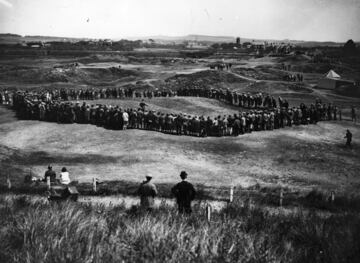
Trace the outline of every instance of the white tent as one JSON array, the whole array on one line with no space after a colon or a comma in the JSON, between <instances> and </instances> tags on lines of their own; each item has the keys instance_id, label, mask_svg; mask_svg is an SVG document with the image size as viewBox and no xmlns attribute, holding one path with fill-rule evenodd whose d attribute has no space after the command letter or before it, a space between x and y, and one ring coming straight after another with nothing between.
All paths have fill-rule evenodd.
<instances>
[{"instance_id":1,"label":"white tent","mask_svg":"<svg viewBox=\"0 0 360 263\"><path fill-rule=\"evenodd\" d=\"M349 84L353 83L352 81L341 79L341 76L338 74L333 70L329 70L324 76L323 78L319 79L317 87L318 86L319 88L330 89L334 89L339 86L345 84Z\"/></svg>"},{"instance_id":2,"label":"white tent","mask_svg":"<svg viewBox=\"0 0 360 263\"><path fill-rule=\"evenodd\" d=\"M341 78L340 75L338 75L335 71L331 70L329 70L329 71L326 75L325 77L327 78L331 78L340 79Z\"/></svg>"}]
</instances>

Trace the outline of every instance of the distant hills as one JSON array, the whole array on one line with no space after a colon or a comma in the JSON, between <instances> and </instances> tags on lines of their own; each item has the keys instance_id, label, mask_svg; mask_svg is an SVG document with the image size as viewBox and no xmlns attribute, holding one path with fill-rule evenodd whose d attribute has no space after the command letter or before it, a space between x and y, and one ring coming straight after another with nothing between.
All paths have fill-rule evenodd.
<instances>
[{"instance_id":1,"label":"distant hills","mask_svg":"<svg viewBox=\"0 0 360 263\"><path fill-rule=\"evenodd\" d=\"M5 33L7 34L0 34L0 44L16 44L26 42L37 42L41 41L46 42L54 41L73 42L83 40L87 40L84 38L75 38L63 37L43 36L23 36L15 34Z\"/></svg>"},{"instance_id":2,"label":"distant hills","mask_svg":"<svg viewBox=\"0 0 360 263\"><path fill-rule=\"evenodd\" d=\"M152 39L156 41L178 42L189 41L210 42L216 43L223 42L235 42L235 37L223 36L217 36L197 35L176 36L168 36L156 35L158 36L138 37L130 37L130 39L138 39L143 40Z\"/></svg>"},{"instance_id":3,"label":"distant hills","mask_svg":"<svg viewBox=\"0 0 360 263\"><path fill-rule=\"evenodd\" d=\"M236 37L226 36L219 36L197 35L188 35L184 36L178 36L174 37L166 36L153 36L137 38L130 38L135 39L145 40L152 39L156 41L171 42L176 42L190 41L209 42L216 43L227 42L227 43L236 41ZM340 43L328 41L326 42L310 41L292 40L284 39L286 40L264 39L256 39L244 38L240 37L241 43L248 42L254 42L259 43L265 41L275 43L286 43L293 44L306 47L319 46L342 46L346 42Z\"/></svg>"},{"instance_id":4,"label":"distant hills","mask_svg":"<svg viewBox=\"0 0 360 263\"><path fill-rule=\"evenodd\" d=\"M219 36L197 35L175 36L166 36L156 35L158 36L136 37L130 37L125 39L134 40L147 40L151 39L156 42L165 43L181 43L185 41L194 41L212 43L219 43L224 42L228 43L232 42L235 43L236 39L235 37L227 36ZM32 42L41 41L46 42L55 41L74 42L84 40L92 40L89 38L73 38L65 37L43 36L23 36L15 34L8 33L6 34L0 34L0 44L14 44L26 42ZM266 41L276 43L286 43L293 44L305 47L324 46L341 46L345 43L309 41L291 40L253 39L240 37L241 43L248 42L254 42L258 43ZM121 40L119 39L113 39L116 40Z\"/></svg>"}]
</instances>

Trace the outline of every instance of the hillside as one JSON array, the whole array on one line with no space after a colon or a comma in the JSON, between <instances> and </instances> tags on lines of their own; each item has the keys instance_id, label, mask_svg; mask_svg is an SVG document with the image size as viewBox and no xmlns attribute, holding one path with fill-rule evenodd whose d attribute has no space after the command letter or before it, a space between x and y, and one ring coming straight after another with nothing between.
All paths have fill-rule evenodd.
<instances>
[{"instance_id":1,"label":"hillside","mask_svg":"<svg viewBox=\"0 0 360 263\"><path fill-rule=\"evenodd\" d=\"M7 33L8 34L0 34L0 44L19 44L25 42L49 42L53 41L60 42L72 42L77 41L86 40L86 38L73 38L69 37L51 36L33 36L29 35L23 36L20 35Z\"/></svg>"},{"instance_id":2,"label":"hillside","mask_svg":"<svg viewBox=\"0 0 360 263\"><path fill-rule=\"evenodd\" d=\"M135 40L145 40L152 39L158 42L169 43L181 43L185 41L193 41L213 43L226 43L235 42L237 36L219 36L199 35L193 34L195 35L177 36L165 36L161 35L137 37L126 37L124 39ZM71 42L85 40L90 40L90 38L79 38L55 36L23 36L15 34L8 33L4 34L0 34L0 44L14 44L26 42L35 42L39 41L48 42L52 41L67 42ZM341 46L345 43L339 43L327 41L323 42L319 41L303 41L299 40L277 39L266 39L246 38L239 36L241 39L241 43L254 41L257 42L279 42L292 44L297 45L304 47L315 47L328 46L330 47ZM124 38L114 38L114 40L119 40Z\"/></svg>"}]
</instances>

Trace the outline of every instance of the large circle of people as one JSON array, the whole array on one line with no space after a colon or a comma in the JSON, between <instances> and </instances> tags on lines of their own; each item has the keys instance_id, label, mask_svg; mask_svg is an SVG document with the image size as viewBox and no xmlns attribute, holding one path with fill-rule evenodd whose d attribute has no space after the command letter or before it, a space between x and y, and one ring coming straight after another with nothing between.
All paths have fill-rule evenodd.
<instances>
[{"instance_id":1,"label":"large circle of people","mask_svg":"<svg viewBox=\"0 0 360 263\"><path fill-rule=\"evenodd\" d=\"M13 105L20 118L62 123L69 123L92 124L115 130L136 129L142 129L180 135L203 136L236 136L255 131L272 130L294 125L315 124L319 121L341 119L341 112L336 106L323 104L319 99L309 106L302 103L297 107L290 107L288 102L280 97L276 99L270 95L242 93L232 92L228 90L196 88L182 88L175 91L171 90L155 90L135 91L130 88L86 89L65 89L39 92L41 93L17 92L12 94ZM148 109L143 99L138 108L134 109L108 105L91 105L85 102L70 102L74 100L118 99L135 98L170 97L180 96L204 97L218 100L234 106L238 106L240 110L238 114L219 116L212 118L208 116L196 116L183 113L175 114L157 112Z\"/></svg>"}]
</instances>

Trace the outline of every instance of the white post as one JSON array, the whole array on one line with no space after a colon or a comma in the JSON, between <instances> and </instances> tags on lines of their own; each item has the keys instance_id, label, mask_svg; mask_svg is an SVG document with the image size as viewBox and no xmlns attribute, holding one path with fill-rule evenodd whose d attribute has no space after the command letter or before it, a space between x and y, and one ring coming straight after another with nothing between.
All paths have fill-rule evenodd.
<instances>
[{"instance_id":1,"label":"white post","mask_svg":"<svg viewBox=\"0 0 360 263\"><path fill-rule=\"evenodd\" d=\"M253 201L251 197L249 197L247 206L249 207L247 208L251 210L255 208L254 207Z\"/></svg>"},{"instance_id":2,"label":"white post","mask_svg":"<svg viewBox=\"0 0 360 263\"><path fill-rule=\"evenodd\" d=\"M229 203L232 203L233 201L234 188L232 184L230 187L230 190Z\"/></svg>"},{"instance_id":3,"label":"white post","mask_svg":"<svg viewBox=\"0 0 360 263\"><path fill-rule=\"evenodd\" d=\"M331 193L331 200L330 198L332 204L333 202L334 204L335 198L335 193L333 190Z\"/></svg>"},{"instance_id":4,"label":"white post","mask_svg":"<svg viewBox=\"0 0 360 263\"><path fill-rule=\"evenodd\" d=\"M279 206L282 206L283 204L283 190L281 187L280 191L279 200Z\"/></svg>"},{"instance_id":5,"label":"white post","mask_svg":"<svg viewBox=\"0 0 360 263\"><path fill-rule=\"evenodd\" d=\"M93 178L93 191L96 192L97 191L96 178Z\"/></svg>"},{"instance_id":6,"label":"white post","mask_svg":"<svg viewBox=\"0 0 360 263\"><path fill-rule=\"evenodd\" d=\"M12 185L11 186L11 181L9 175L7 175L7 184L9 191L11 189Z\"/></svg>"},{"instance_id":7,"label":"white post","mask_svg":"<svg viewBox=\"0 0 360 263\"><path fill-rule=\"evenodd\" d=\"M47 176L46 179L47 187L49 191L51 189L51 185L50 176Z\"/></svg>"},{"instance_id":8,"label":"white post","mask_svg":"<svg viewBox=\"0 0 360 263\"><path fill-rule=\"evenodd\" d=\"M206 207L206 214L208 223L209 222L211 221L211 207L208 203Z\"/></svg>"}]
</instances>

